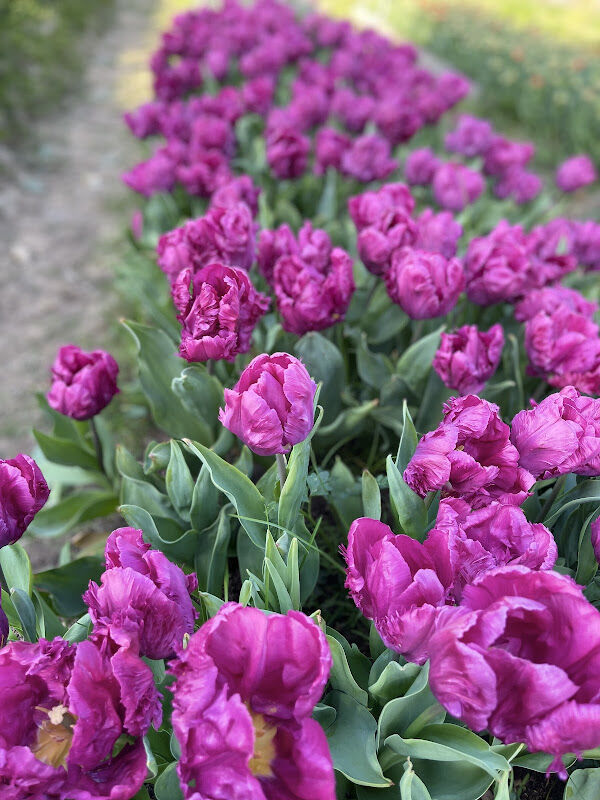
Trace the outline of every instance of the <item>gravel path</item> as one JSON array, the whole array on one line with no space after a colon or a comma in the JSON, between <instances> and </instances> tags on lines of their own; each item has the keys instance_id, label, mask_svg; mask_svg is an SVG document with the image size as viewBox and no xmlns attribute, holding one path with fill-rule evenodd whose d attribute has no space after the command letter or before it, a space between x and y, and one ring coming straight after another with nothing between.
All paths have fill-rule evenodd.
<instances>
[{"instance_id":1,"label":"gravel path","mask_svg":"<svg viewBox=\"0 0 600 800\"><path fill-rule=\"evenodd\" d=\"M59 346L70 341L85 348L108 347L114 342L117 326L116 294L111 290L113 264L123 240L123 229L136 202L120 181L120 174L140 157L140 148L121 121L122 107L143 100L148 79L147 58L156 38L155 0L119 0L110 30L86 38L84 46L89 54L83 88L50 118L36 124L35 139L40 144L26 155L0 150L0 332L1 349L0 394L0 458L7 458L32 449L31 427L41 422L34 393L48 389L48 370Z\"/></svg>"}]
</instances>

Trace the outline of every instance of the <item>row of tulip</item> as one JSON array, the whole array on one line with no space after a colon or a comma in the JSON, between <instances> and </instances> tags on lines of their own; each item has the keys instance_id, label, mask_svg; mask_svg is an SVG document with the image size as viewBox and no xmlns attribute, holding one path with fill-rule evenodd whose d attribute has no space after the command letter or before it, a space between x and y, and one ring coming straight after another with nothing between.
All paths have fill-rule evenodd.
<instances>
[{"instance_id":1,"label":"row of tulip","mask_svg":"<svg viewBox=\"0 0 600 800\"><path fill-rule=\"evenodd\" d=\"M276 0L242 6L228 0L221 10L201 9L177 16L152 60L156 99L125 117L136 136L166 138L124 181L147 199L132 221L130 258L121 273L136 293L141 320L124 322L137 348L138 383L119 387L119 366L108 353L65 345L56 357L45 405L53 424L52 433L36 432L42 468L25 454L0 463L2 606L1 676L20 691L7 692L0 783L7 797L215 800L219 798L478 800L490 789L498 800L512 798L514 765L559 775L586 800L600 787L599 613L600 499L600 333L595 321L595 273L600 267L600 225L550 216L561 193L584 190L597 176L588 156L576 156L559 166L554 190L529 169L534 145L512 141L477 118L443 119L469 88L461 75L434 75L418 66L416 49L316 14L300 18ZM20 536L55 537L117 509L127 524L109 535L103 558L63 547L59 567L33 575ZM143 401L157 438L130 453L117 422L138 412ZM442 144L461 161L443 161Z\"/></svg>"}]
</instances>

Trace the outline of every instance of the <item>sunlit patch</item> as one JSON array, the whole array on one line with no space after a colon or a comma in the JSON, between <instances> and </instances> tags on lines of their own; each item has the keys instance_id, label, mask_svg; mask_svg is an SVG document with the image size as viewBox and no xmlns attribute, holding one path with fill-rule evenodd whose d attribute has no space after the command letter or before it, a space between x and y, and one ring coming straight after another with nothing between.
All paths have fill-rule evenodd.
<instances>
[{"instance_id":1,"label":"sunlit patch","mask_svg":"<svg viewBox=\"0 0 600 800\"><path fill-rule=\"evenodd\" d=\"M271 777L273 773L271 768L271 764L276 754L274 742L274 738L276 734L276 728L268 723L263 716L250 710L255 734L254 747L254 752L252 757L249 762L249 767L252 773L257 777Z\"/></svg>"},{"instance_id":2,"label":"sunlit patch","mask_svg":"<svg viewBox=\"0 0 600 800\"><path fill-rule=\"evenodd\" d=\"M37 705L36 709L47 714L48 718L43 720L38 729L36 742L30 749L38 760L53 767L62 767L66 769L66 761L72 744L73 734L73 729L76 719L68 710L66 706L59 704L49 710Z\"/></svg>"}]
</instances>

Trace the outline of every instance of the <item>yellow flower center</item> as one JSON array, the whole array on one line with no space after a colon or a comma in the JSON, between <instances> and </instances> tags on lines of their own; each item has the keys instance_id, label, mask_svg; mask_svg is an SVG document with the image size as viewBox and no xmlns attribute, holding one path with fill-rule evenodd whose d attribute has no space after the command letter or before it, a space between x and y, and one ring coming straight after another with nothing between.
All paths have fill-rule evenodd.
<instances>
[{"instance_id":1,"label":"yellow flower center","mask_svg":"<svg viewBox=\"0 0 600 800\"><path fill-rule=\"evenodd\" d=\"M255 737L254 742L254 752L252 757L249 762L249 767L253 775L257 777L272 777L271 763L275 756L275 751L274 738L276 734L276 728L268 723L261 714L258 714L249 709L252 719Z\"/></svg>"},{"instance_id":2,"label":"yellow flower center","mask_svg":"<svg viewBox=\"0 0 600 800\"><path fill-rule=\"evenodd\" d=\"M37 759L46 764L56 768L61 766L66 770L66 761L72 744L73 734L73 729L76 719L68 710L66 706L59 704L49 710L42 707L35 708L47 714L48 719L44 719L38 729L36 743L30 748Z\"/></svg>"}]
</instances>

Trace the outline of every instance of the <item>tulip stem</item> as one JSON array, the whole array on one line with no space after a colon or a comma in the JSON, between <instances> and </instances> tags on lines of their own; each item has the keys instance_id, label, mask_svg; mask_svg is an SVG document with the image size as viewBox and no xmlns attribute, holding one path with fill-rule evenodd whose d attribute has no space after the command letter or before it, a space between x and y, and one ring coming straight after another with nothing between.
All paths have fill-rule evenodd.
<instances>
[{"instance_id":1,"label":"tulip stem","mask_svg":"<svg viewBox=\"0 0 600 800\"><path fill-rule=\"evenodd\" d=\"M98 433L94 418L93 417L89 419L90 429L94 446L95 451L98 464L102 472L104 473L103 455L102 446Z\"/></svg>"},{"instance_id":2,"label":"tulip stem","mask_svg":"<svg viewBox=\"0 0 600 800\"><path fill-rule=\"evenodd\" d=\"M280 490L282 490L284 486L287 474L287 468L286 459L284 454L276 453L276 461L279 478L280 486Z\"/></svg>"},{"instance_id":3,"label":"tulip stem","mask_svg":"<svg viewBox=\"0 0 600 800\"><path fill-rule=\"evenodd\" d=\"M214 362L210 359L209 358L206 362L206 370L209 375L212 375L214 370Z\"/></svg>"},{"instance_id":4,"label":"tulip stem","mask_svg":"<svg viewBox=\"0 0 600 800\"><path fill-rule=\"evenodd\" d=\"M539 516L539 521L543 522L547 514L550 510L562 489L566 479L566 473L558 477L548 497L545 501Z\"/></svg>"}]
</instances>

